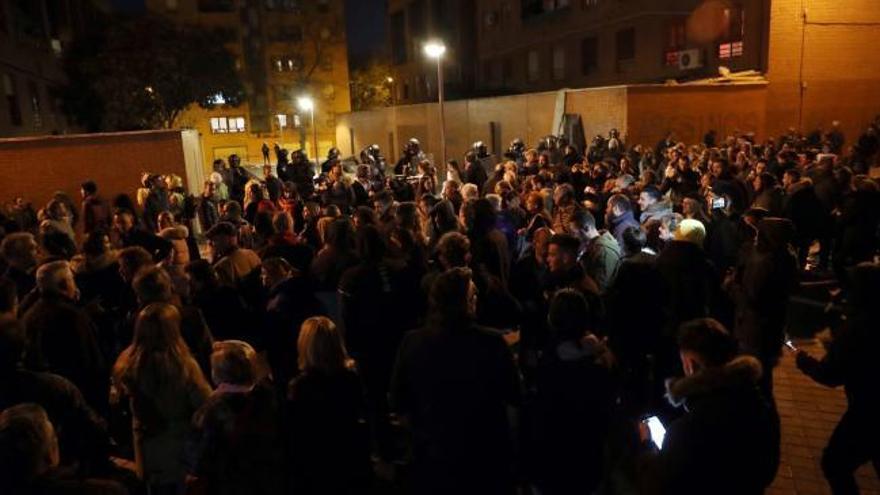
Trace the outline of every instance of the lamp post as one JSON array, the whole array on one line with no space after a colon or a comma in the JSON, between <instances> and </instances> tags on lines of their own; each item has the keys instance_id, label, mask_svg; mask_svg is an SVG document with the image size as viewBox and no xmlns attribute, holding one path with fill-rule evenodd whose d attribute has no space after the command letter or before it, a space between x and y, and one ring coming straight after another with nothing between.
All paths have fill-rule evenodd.
<instances>
[{"instance_id":1,"label":"lamp post","mask_svg":"<svg viewBox=\"0 0 880 495\"><path fill-rule=\"evenodd\" d=\"M439 106L441 162L444 167L446 163L445 117L444 114L444 89L442 67L442 58L446 51L445 45L440 41L430 41L423 46L424 52L428 57L436 60L437 68L438 108Z\"/></svg>"},{"instance_id":2,"label":"lamp post","mask_svg":"<svg viewBox=\"0 0 880 495\"><path fill-rule=\"evenodd\" d=\"M301 110L310 112L311 125L313 133L314 159L317 166L319 160L318 155L318 148L317 131L315 126L314 111L314 100L306 95L297 99L298 106Z\"/></svg>"},{"instance_id":3,"label":"lamp post","mask_svg":"<svg viewBox=\"0 0 880 495\"><path fill-rule=\"evenodd\" d=\"M389 84L390 88L391 103L392 105L396 104L396 94L394 82L395 82L394 78L390 76L386 76L386 82Z\"/></svg>"}]
</instances>

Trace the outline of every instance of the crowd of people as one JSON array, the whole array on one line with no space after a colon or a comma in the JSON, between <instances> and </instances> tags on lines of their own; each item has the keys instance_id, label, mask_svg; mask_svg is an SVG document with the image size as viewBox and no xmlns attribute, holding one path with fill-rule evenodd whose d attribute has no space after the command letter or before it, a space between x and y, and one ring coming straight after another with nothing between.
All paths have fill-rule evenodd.
<instances>
[{"instance_id":1,"label":"crowd of people","mask_svg":"<svg viewBox=\"0 0 880 495\"><path fill-rule=\"evenodd\" d=\"M527 494L760 494L774 480L779 462L781 421L774 405L772 376L787 340L789 299L805 278L834 280L826 355L816 357L797 350L796 365L821 384L846 387L849 406L823 454L822 467L835 495L858 493L853 471L868 461L878 468L880 400L878 346L880 188L869 174L878 161L880 118L850 145L836 126L804 135L794 132L760 143L740 132L720 140L712 131L700 143L684 144L668 133L655 147L627 144L616 130L595 138L583 149L551 135L530 148L517 138L502 156L493 157L482 143L440 168L410 139L398 163L388 164L375 144L362 151L352 176L335 148L320 166L277 147L274 167L264 146L263 177L249 173L236 155L217 161L201 195L188 194L180 177L145 174L135 195L104 199L94 181L83 181L79 206L61 192L38 211L20 199L0 214L0 481L3 493L296 494L432 493Z\"/></svg>"}]
</instances>

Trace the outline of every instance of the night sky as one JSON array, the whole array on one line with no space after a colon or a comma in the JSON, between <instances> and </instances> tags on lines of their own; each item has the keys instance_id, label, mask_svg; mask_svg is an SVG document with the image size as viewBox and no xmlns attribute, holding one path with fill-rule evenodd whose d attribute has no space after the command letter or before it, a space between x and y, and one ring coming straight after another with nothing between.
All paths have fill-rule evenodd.
<instances>
[{"instance_id":1,"label":"night sky","mask_svg":"<svg viewBox=\"0 0 880 495\"><path fill-rule=\"evenodd\" d=\"M349 66L353 68L362 67L383 54L385 47L385 15L387 8L386 0L346 0L346 27L349 57L350 61Z\"/></svg>"},{"instance_id":2,"label":"night sky","mask_svg":"<svg viewBox=\"0 0 880 495\"><path fill-rule=\"evenodd\" d=\"M381 57L385 49L385 24L386 0L345 0L346 16L346 27L350 67L355 68L364 66L376 58ZM111 4L120 11L131 12L137 12L144 9L144 0L111 0Z\"/></svg>"}]
</instances>

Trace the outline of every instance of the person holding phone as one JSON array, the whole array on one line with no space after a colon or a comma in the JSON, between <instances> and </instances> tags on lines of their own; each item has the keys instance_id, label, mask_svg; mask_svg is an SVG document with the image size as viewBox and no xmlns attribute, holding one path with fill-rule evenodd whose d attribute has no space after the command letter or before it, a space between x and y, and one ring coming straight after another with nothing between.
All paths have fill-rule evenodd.
<instances>
[{"instance_id":1,"label":"person holding phone","mask_svg":"<svg viewBox=\"0 0 880 495\"><path fill-rule=\"evenodd\" d=\"M761 363L754 357L737 354L737 343L722 325L714 319L703 318L690 321L681 326L678 341L681 361L685 376L667 383L667 395L672 405L684 408L685 414L668 424L660 451L648 463L648 472L657 474L643 481L648 493L653 493L652 488L658 488L661 494L696 494L737 495L762 494L775 477L779 462L779 424L766 400L762 397L757 385L762 373Z\"/></svg>"}]
</instances>

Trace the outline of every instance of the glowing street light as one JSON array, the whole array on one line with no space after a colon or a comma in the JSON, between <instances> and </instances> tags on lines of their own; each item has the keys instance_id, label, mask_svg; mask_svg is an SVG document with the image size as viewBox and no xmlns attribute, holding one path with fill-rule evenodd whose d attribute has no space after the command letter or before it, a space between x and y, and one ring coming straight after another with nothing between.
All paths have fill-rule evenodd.
<instances>
[{"instance_id":1,"label":"glowing street light","mask_svg":"<svg viewBox=\"0 0 880 495\"><path fill-rule=\"evenodd\" d=\"M444 44L440 41L428 41L424 46L424 52L428 57L438 59L442 57L446 53L446 48Z\"/></svg>"},{"instance_id":2,"label":"glowing street light","mask_svg":"<svg viewBox=\"0 0 880 495\"><path fill-rule=\"evenodd\" d=\"M442 60L447 48L442 41L434 40L426 43L423 47L425 55L436 60L437 66L438 108L439 106L441 158L444 167L446 163L445 119L444 110L444 88L442 66Z\"/></svg>"},{"instance_id":3,"label":"glowing street light","mask_svg":"<svg viewBox=\"0 0 880 495\"><path fill-rule=\"evenodd\" d=\"M316 165L318 162L318 148L317 131L315 125L314 113L315 103L311 97L305 96L297 98L297 104L300 109L304 111L308 111L310 114L311 125L313 132L314 158Z\"/></svg>"}]
</instances>

